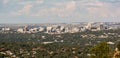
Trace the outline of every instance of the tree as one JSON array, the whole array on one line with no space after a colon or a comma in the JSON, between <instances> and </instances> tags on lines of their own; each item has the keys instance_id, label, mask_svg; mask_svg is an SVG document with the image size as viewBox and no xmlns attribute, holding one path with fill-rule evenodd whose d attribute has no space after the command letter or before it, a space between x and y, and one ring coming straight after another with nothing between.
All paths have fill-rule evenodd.
<instances>
[{"instance_id":1,"label":"tree","mask_svg":"<svg viewBox=\"0 0 120 58\"><path fill-rule=\"evenodd\" d=\"M116 47L117 47L115 50L115 54L114 52L113 58L120 58L120 43L119 41Z\"/></svg>"},{"instance_id":2,"label":"tree","mask_svg":"<svg viewBox=\"0 0 120 58\"><path fill-rule=\"evenodd\" d=\"M106 42L101 42L99 43L90 49L91 56L89 57L92 58L110 58L110 48L107 44Z\"/></svg>"},{"instance_id":3,"label":"tree","mask_svg":"<svg viewBox=\"0 0 120 58\"><path fill-rule=\"evenodd\" d=\"M120 52L120 42L118 42L117 47Z\"/></svg>"}]
</instances>

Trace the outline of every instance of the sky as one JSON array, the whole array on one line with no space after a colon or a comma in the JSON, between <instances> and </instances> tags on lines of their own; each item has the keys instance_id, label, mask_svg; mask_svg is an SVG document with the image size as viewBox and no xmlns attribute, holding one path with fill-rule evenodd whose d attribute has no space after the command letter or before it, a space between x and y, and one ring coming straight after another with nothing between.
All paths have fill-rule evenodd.
<instances>
[{"instance_id":1,"label":"sky","mask_svg":"<svg viewBox=\"0 0 120 58\"><path fill-rule=\"evenodd\" d=\"M62 23L79 22L120 22L120 0L0 0L0 23Z\"/></svg>"}]
</instances>

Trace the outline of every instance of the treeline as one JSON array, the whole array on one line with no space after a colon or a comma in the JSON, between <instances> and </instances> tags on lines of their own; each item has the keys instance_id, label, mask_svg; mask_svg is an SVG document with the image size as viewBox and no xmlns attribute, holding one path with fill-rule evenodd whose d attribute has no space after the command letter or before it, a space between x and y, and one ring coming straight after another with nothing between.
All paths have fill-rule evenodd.
<instances>
[{"instance_id":1,"label":"treeline","mask_svg":"<svg viewBox=\"0 0 120 58\"><path fill-rule=\"evenodd\" d=\"M2 42L4 43L0 43L0 57L11 57L11 55L5 54L1 54L1 52L12 51L10 52L14 54L12 55L16 55L16 57L24 58L28 58L32 57L35 58L33 57L38 58L76 58L74 57L81 58L110 58L114 57L114 56L115 52L116 51L112 51L109 45L105 42L101 42L93 46L87 46L83 48L82 47L78 45L74 45L73 43L73 45L63 44L58 43L52 44L45 44L47 45L42 44L28 43L6 43ZM117 42L116 48L118 48L119 53L120 51L120 41L118 44ZM120 57L120 54L117 54L115 57L118 58Z\"/></svg>"}]
</instances>

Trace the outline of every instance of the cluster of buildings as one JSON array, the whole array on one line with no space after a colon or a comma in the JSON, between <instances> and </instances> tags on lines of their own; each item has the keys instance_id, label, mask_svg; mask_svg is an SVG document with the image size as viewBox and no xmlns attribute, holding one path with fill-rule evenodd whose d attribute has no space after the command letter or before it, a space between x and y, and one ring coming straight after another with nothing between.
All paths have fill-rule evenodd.
<instances>
[{"instance_id":1,"label":"cluster of buildings","mask_svg":"<svg viewBox=\"0 0 120 58\"><path fill-rule=\"evenodd\" d=\"M10 31L10 28L6 27L0 29L3 31Z\"/></svg>"},{"instance_id":2,"label":"cluster of buildings","mask_svg":"<svg viewBox=\"0 0 120 58\"><path fill-rule=\"evenodd\" d=\"M10 30L12 29L8 27L4 27L0 28L0 33L12 33L14 32Z\"/></svg>"},{"instance_id":3,"label":"cluster of buildings","mask_svg":"<svg viewBox=\"0 0 120 58\"><path fill-rule=\"evenodd\" d=\"M106 30L118 28L114 26L109 26L104 23L84 23L82 24L60 24L62 25L58 24L49 25L37 26L38 27L32 26L32 27L28 25L27 25L23 27L18 27L17 30L13 30L16 32L21 33L36 33L41 32L51 34L56 34L69 33L83 32L86 31L95 31ZM7 31L11 31L11 29L12 28L5 27L1 28L1 31L4 32L5 31L6 32Z\"/></svg>"},{"instance_id":4,"label":"cluster of buildings","mask_svg":"<svg viewBox=\"0 0 120 58\"><path fill-rule=\"evenodd\" d=\"M92 23L87 23L87 24L83 26L77 25L55 25L45 26L39 27L29 28L28 26L24 26L24 28L18 28L17 32L22 33L33 33L42 32L50 34L56 34L69 33L83 32L86 31L93 31L106 30L109 28L103 25L105 24L101 24L98 26L93 26Z\"/></svg>"}]
</instances>

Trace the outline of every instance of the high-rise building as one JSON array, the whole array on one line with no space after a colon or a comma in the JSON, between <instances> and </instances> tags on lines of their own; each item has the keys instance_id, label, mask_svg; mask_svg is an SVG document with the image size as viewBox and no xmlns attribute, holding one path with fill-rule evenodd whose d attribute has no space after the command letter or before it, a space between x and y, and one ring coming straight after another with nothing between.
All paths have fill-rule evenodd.
<instances>
[{"instance_id":1,"label":"high-rise building","mask_svg":"<svg viewBox=\"0 0 120 58\"><path fill-rule=\"evenodd\" d=\"M25 32L28 31L28 26L26 26L28 25L24 26L24 30Z\"/></svg>"},{"instance_id":2,"label":"high-rise building","mask_svg":"<svg viewBox=\"0 0 120 58\"><path fill-rule=\"evenodd\" d=\"M24 29L23 28L19 28L17 31L17 32L24 33Z\"/></svg>"},{"instance_id":3,"label":"high-rise building","mask_svg":"<svg viewBox=\"0 0 120 58\"><path fill-rule=\"evenodd\" d=\"M86 24L88 25L85 26L85 28L90 30L92 26L92 23L90 22Z\"/></svg>"},{"instance_id":4,"label":"high-rise building","mask_svg":"<svg viewBox=\"0 0 120 58\"><path fill-rule=\"evenodd\" d=\"M46 29L46 33L47 33L51 32L52 28L53 27L47 27Z\"/></svg>"},{"instance_id":5,"label":"high-rise building","mask_svg":"<svg viewBox=\"0 0 120 58\"><path fill-rule=\"evenodd\" d=\"M99 28L98 26L98 30L105 30L106 29L103 23L100 23Z\"/></svg>"}]
</instances>

